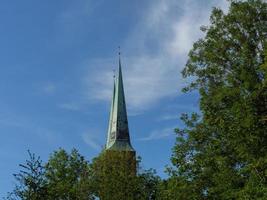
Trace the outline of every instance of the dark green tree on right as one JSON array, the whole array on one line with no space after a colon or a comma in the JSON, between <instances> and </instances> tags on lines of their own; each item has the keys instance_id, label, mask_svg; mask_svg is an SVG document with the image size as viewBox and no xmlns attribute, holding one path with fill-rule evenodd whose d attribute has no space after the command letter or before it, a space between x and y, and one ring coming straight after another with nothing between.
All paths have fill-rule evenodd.
<instances>
[{"instance_id":1,"label":"dark green tree on right","mask_svg":"<svg viewBox=\"0 0 267 200\"><path fill-rule=\"evenodd\" d=\"M187 127L183 129L177 129L177 142L173 149L173 154L171 159L173 166L168 169L171 176L169 180L162 184L162 199L243 199L267 199L267 2L262 0L249 0L245 1L230 1L230 7L227 13L218 8L213 9L210 19L210 25L201 27L201 30L205 33L205 37L195 42L190 52L188 61L182 73L184 77L194 81L184 89L185 93L196 89L199 93L200 114L194 113L190 115L185 114L181 117Z\"/></svg>"}]
</instances>

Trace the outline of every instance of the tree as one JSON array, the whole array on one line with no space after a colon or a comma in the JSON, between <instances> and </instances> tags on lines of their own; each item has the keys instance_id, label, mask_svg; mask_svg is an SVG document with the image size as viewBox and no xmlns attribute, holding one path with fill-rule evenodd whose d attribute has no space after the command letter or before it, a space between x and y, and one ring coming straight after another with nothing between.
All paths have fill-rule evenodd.
<instances>
[{"instance_id":1,"label":"tree","mask_svg":"<svg viewBox=\"0 0 267 200\"><path fill-rule=\"evenodd\" d=\"M160 200L162 198L159 198L159 190L160 190L159 186L161 182L160 176L156 175L156 171L154 169L150 169L148 170L140 171L137 176L138 180L138 187L137 185L138 191L138 195L139 193L138 199L141 200L156 200L156 199Z\"/></svg>"},{"instance_id":2,"label":"tree","mask_svg":"<svg viewBox=\"0 0 267 200\"><path fill-rule=\"evenodd\" d=\"M92 175L91 179L94 184L94 190L97 196L102 200L109 200L126 199L128 200L135 199L135 195L137 192L137 188L136 167L137 163L133 152L123 151L122 152L116 151L103 151L100 155L93 160L91 167Z\"/></svg>"},{"instance_id":3,"label":"tree","mask_svg":"<svg viewBox=\"0 0 267 200\"><path fill-rule=\"evenodd\" d=\"M156 174L155 170L150 169L148 170L143 170L139 167L141 160L139 156L136 160L134 152L122 151L103 151L99 156L94 159L91 165L92 177L90 177L91 181L93 182L95 195L102 200L116 200L120 199L131 200L153 200L157 199L158 195L158 186L160 182L160 178Z\"/></svg>"},{"instance_id":4,"label":"tree","mask_svg":"<svg viewBox=\"0 0 267 200\"><path fill-rule=\"evenodd\" d=\"M61 149L52 154L46 164L42 164L40 157L36 158L35 154L29 153L30 159L26 161L26 164L19 164L22 169L19 173L14 175L18 183L13 191L8 195L7 200L79 200L93 200L94 198L91 187L92 185L89 178L90 171L89 167L89 163L79 154L77 150L73 149L69 155L65 150Z\"/></svg>"},{"instance_id":5,"label":"tree","mask_svg":"<svg viewBox=\"0 0 267 200\"><path fill-rule=\"evenodd\" d=\"M156 174L155 170L143 170L139 168L140 158L136 160L135 153L131 152L108 151L104 151L90 163L74 149L69 155L64 149L60 149L52 154L46 164L42 164L40 157L36 158L34 154L29 153L30 159L24 164L19 165L24 169L14 176L19 183L14 190L8 195L7 200L75 200L92 200L96 199L107 200L116 200L120 199L131 200L156 200L158 196L160 179Z\"/></svg>"},{"instance_id":6,"label":"tree","mask_svg":"<svg viewBox=\"0 0 267 200\"><path fill-rule=\"evenodd\" d=\"M9 193L8 197L5 199L10 200L20 199L23 200L45 200L47 197L47 183L45 177L45 169L40 158L41 157L37 157L29 151L28 152L29 156L29 160L28 161L27 159L25 164L20 164L21 169L19 173L15 174L14 175L15 178L18 183L17 183L13 192Z\"/></svg>"},{"instance_id":7,"label":"tree","mask_svg":"<svg viewBox=\"0 0 267 200\"><path fill-rule=\"evenodd\" d=\"M205 32L205 37L197 41L190 52L188 61L182 73L185 78L194 77L190 85L184 89L185 93L197 89L200 96L200 114L195 113L191 115L184 114L181 119L185 122L186 128L176 130L178 135L176 144L173 149L173 154L171 159L173 166L170 170L171 178L167 184L165 192L169 195L179 191L175 199L267 199L267 123L266 119L267 107L267 87L266 82L267 78L266 61L267 29L267 3L262 0L249 0L245 1L231 0L229 12L224 14L220 8L214 8L210 18L210 25L200 29Z\"/></svg>"},{"instance_id":8,"label":"tree","mask_svg":"<svg viewBox=\"0 0 267 200\"><path fill-rule=\"evenodd\" d=\"M80 155L76 149L73 149L69 155L65 150L61 149L59 151L55 151L51 156L48 161L46 165L46 171L45 175L48 183L48 199L55 200L65 199L78 200L87 200L94 199L91 188L89 177L90 170L89 169L89 163L85 160L83 156Z\"/></svg>"}]
</instances>

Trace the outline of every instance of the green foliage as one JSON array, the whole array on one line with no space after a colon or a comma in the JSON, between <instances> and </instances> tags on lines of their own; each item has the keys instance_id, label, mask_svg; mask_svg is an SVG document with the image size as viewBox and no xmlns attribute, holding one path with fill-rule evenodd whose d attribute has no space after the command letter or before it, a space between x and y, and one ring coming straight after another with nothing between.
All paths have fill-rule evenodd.
<instances>
[{"instance_id":1,"label":"green foliage","mask_svg":"<svg viewBox=\"0 0 267 200\"><path fill-rule=\"evenodd\" d=\"M137 195L138 193L138 198L136 199L143 200L152 200L161 199L159 198L160 190L160 185L161 181L160 177L156 175L156 171L152 169L148 169L150 170L145 170L141 172L139 172L137 177L138 181L138 190Z\"/></svg>"},{"instance_id":2,"label":"green foliage","mask_svg":"<svg viewBox=\"0 0 267 200\"><path fill-rule=\"evenodd\" d=\"M7 200L55 200L91 200L100 198L102 200L116 200L120 199L131 200L153 200L157 199L159 188L160 179L152 169L143 171L138 167L141 160L135 158L135 153L125 151L121 152L117 151L104 151L90 163L85 160L84 157L79 154L77 150L73 149L69 155L64 149L60 149L51 155L47 163L43 165L39 157L37 159L34 154L29 153L30 159L26 161L26 164L21 164L22 169L15 177L18 183L13 192L8 195Z\"/></svg>"},{"instance_id":3,"label":"green foliage","mask_svg":"<svg viewBox=\"0 0 267 200\"><path fill-rule=\"evenodd\" d=\"M205 37L196 42L189 54L189 59L183 72L184 77L195 77L191 83L184 91L198 90L200 95L200 102L201 118L196 114L181 116L186 125L185 129L177 129L177 141L173 151L172 162L174 167L168 171L172 176L165 185L165 193L170 196L175 193L177 195L168 199L267 199L267 119L267 87L266 83L267 73L266 51L267 37L267 3L261 0L249 0L247 1L232 1L228 14L217 8L213 9L210 19L210 26L201 28L206 33Z\"/></svg>"},{"instance_id":4,"label":"green foliage","mask_svg":"<svg viewBox=\"0 0 267 200\"><path fill-rule=\"evenodd\" d=\"M25 200L90 200L94 199L89 179L89 163L74 148L69 155L65 150L61 149L59 151L55 151L50 157L47 163L43 165L39 157L37 157L29 152L30 159L26 160L26 164L20 164L21 169L19 173L14 175L18 183L13 191L8 195L7 200L17 200L15 199Z\"/></svg>"},{"instance_id":5,"label":"green foliage","mask_svg":"<svg viewBox=\"0 0 267 200\"><path fill-rule=\"evenodd\" d=\"M46 176L48 184L48 195L51 200L61 199L84 200L88 200L93 199L92 196L91 188L88 176L90 172L89 169L88 162L84 158L84 157L80 155L76 149L72 150L69 155L65 150L61 149L59 151L55 151L51 156L46 166Z\"/></svg>"},{"instance_id":6,"label":"green foliage","mask_svg":"<svg viewBox=\"0 0 267 200\"><path fill-rule=\"evenodd\" d=\"M129 199L129 200L134 199L137 192L137 187L136 164L135 153L126 151L121 152L117 151L105 151L96 158L93 161L91 168L94 173L92 175L92 179L94 183L95 191L98 197L102 200L106 200Z\"/></svg>"},{"instance_id":7,"label":"green foliage","mask_svg":"<svg viewBox=\"0 0 267 200\"><path fill-rule=\"evenodd\" d=\"M29 156L29 160L28 161L27 159L25 164L20 164L21 169L19 173L15 174L14 173L15 180L16 178L17 183L13 192L9 193L8 197L5 199L10 200L20 199L23 200L35 200L46 199L47 183L45 177L45 169L40 158L41 157L37 157L29 151L28 152Z\"/></svg>"},{"instance_id":8,"label":"green foliage","mask_svg":"<svg viewBox=\"0 0 267 200\"><path fill-rule=\"evenodd\" d=\"M136 159L135 153L126 151L122 152L116 151L105 151L96 158L94 160L91 166L92 171L92 175L91 179L94 184L96 197L97 195L102 200L115 200L119 199L132 200L153 200L157 199L159 190L158 186L160 182L160 178L156 174L155 170L146 170L142 171L139 167L139 163L141 162L140 158Z\"/></svg>"}]
</instances>

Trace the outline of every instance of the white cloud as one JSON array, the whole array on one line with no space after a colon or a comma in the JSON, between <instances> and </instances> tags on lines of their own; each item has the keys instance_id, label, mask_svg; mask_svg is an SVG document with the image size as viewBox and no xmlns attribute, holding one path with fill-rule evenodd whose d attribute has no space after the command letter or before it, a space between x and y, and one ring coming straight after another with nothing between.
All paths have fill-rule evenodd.
<instances>
[{"instance_id":1,"label":"white cloud","mask_svg":"<svg viewBox=\"0 0 267 200\"><path fill-rule=\"evenodd\" d=\"M83 141L93 149L96 151L99 151L97 152L101 151L101 146L98 142L95 134L90 133L92 132L89 132L82 134L82 137Z\"/></svg>"},{"instance_id":2,"label":"white cloud","mask_svg":"<svg viewBox=\"0 0 267 200\"><path fill-rule=\"evenodd\" d=\"M140 138L136 140L143 141L148 141L162 139L167 138L171 136L174 136L175 135L174 130L174 128L165 128L161 130L155 130L151 132L148 136L141 138Z\"/></svg>"},{"instance_id":3,"label":"white cloud","mask_svg":"<svg viewBox=\"0 0 267 200\"><path fill-rule=\"evenodd\" d=\"M159 0L154 2L152 6L148 9L147 14L133 30L131 35L126 38L122 46L126 51L122 61L127 102L130 112L139 112L149 108L157 103L163 98L177 95L185 83L181 77L180 73L184 66L188 52L192 46L193 42L197 40L201 35L199 27L208 23L210 12L212 7L217 5L226 9L227 6L224 0L217 0L212 2L191 0L183 1L166 0L164 1ZM88 65L89 70L85 79L87 87L87 97L92 100L103 100L110 101L112 90L112 68L109 66L117 66L117 63L113 63L110 58L99 61L89 62Z\"/></svg>"},{"instance_id":4,"label":"white cloud","mask_svg":"<svg viewBox=\"0 0 267 200\"><path fill-rule=\"evenodd\" d=\"M164 121L175 120L179 120L179 115L177 114L163 114L165 115L161 115L158 119L158 121Z\"/></svg>"},{"instance_id":5,"label":"white cloud","mask_svg":"<svg viewBox=\"0 0 267 200\"><path fill-rule=\"evenodd\" d=\"M68 3L63 11L59 13L58 17L57 18L56 25L60 28L57 30L61 30L65 32L63 35L61 31L61 38L62 36L65 40L65 36L64 34L67 34L67 37L72 37L75 35L72 33L77 33L81 28L83 26L86 24L86 20L85 22L86 17L90 16L95 6L96 6L92 1L88 0L77 0L79 1L68 2Z\"/></svg>"}]
</instances>

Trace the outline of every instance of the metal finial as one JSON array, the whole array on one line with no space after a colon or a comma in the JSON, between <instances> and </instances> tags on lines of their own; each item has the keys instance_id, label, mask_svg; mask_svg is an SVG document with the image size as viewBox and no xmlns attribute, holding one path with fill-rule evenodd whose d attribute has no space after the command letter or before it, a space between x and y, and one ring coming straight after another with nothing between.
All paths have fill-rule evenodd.
<instances>
[{"instance_id":1,"label":"metal finial","mask_svg":"<svg viewBox=\"0 0 267 200\"><path fill-rule=\"evenodd\" d=\"M118 46L118 54L120 57L121 53L120 46Z\"/></svg>"}]
</instances>

